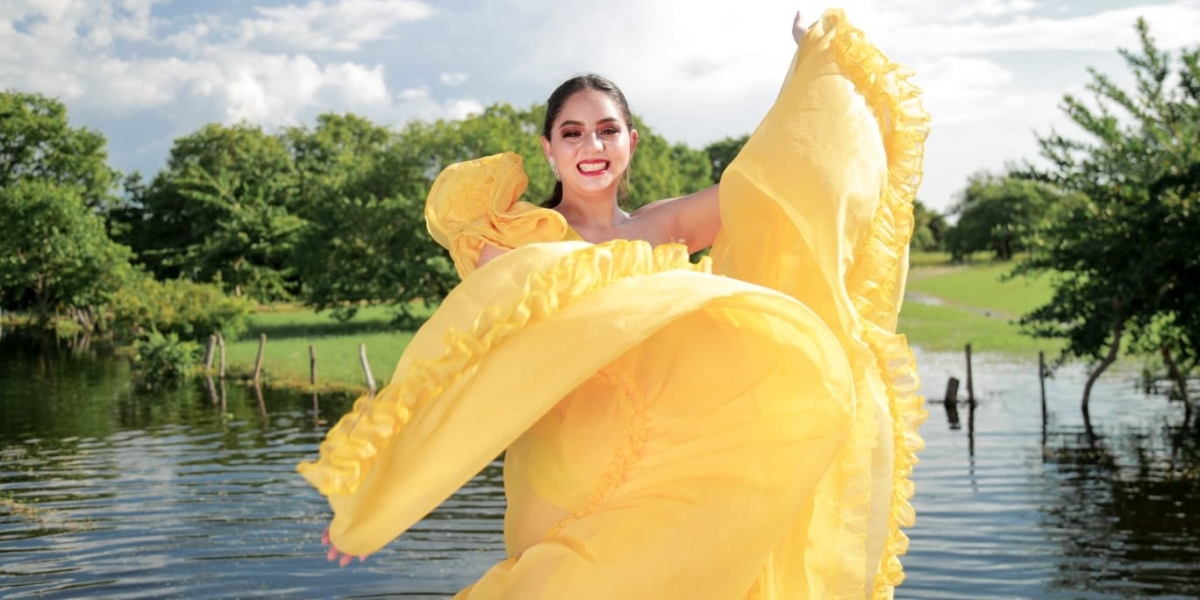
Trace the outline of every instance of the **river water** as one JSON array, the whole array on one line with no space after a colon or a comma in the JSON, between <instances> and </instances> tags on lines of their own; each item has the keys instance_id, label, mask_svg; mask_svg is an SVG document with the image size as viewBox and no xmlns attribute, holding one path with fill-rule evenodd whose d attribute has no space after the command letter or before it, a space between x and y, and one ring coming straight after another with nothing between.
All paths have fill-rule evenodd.
<instances>
[{"instance_id":1,"label":"river water","mask_svg":"<svg viewBox=\"0 0 1200 600\"><path fill-rule=\"evenodd\" d=\"M325 562L318 540L329 516L326 504L293 470L297 461L314 457L323 432L349 405L349 398L321 397L315 410L311 395L266 392L261 402L251 390L230 385L223 405L202 386L164 394L134 390L124 366L9 337L0 341L0 597L11 598L305 598L446 598L502 558L503 493L499 465L493 464L424 521L364 563L340 569ZM1200 431L1182 425L1183 407L1160 396L1145 396L1130 370L1107 375L1094 391L1090 432L1084 425L1078 405L1084 375L1068 367L1047 382L1048 421L1043 429L1036 364L977 355L974 368L977 408L960 403L952 413L940 401L929 403L930 418L921 432L928 443L915 474L918 520L904 564L908 577L897 598L1200 598ZM922 354L919 358L927 396L940 400L948 376L963 377L963 359L955 354Z\"/></svg>"}]
</instances>

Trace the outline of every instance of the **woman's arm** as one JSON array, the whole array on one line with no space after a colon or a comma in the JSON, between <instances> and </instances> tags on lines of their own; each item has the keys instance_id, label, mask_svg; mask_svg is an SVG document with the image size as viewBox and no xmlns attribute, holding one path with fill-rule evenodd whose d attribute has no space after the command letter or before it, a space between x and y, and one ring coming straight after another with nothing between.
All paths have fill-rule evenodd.
<instances>
[{"instance_id":1,"label":"woman's arm","mask_svg":"<svg viewBox=\"0 0 1200 600\"><path fill-rule=\"evenodd\" d=\"M486 243L485 243L482 249L477 265L477 267L481 267L488 262L506 252L508 250Z\"/></svg>"},{"instance_id":2,"label":"woman's arm","mask_svg":"<svg viewBox=\"0 0 1200 600\"><path fill-rule=\"evenodd\" d=\"M712 245L721 226L721 220L719 206L719 184L689 195L657 201L638 210L635 214L645 217L655 222L655 229L665 230L670 240L682 240L687 244L689 252L696 252ZM797 12L792 24L792 36L797 45L801 44L808 29L803 22L801 13Z\"/></svg>"},{"instance_id":3,"label":"woman's arm","mask_svg":"<svg viewBox=\"0 0 1200 600\"><path fill-rule=\"evenodd\" d=\"M712 245L721 226L719 207L719 185L714 185L698 192L680 197L660 200L645 206L635 212L635 216L655 222L655 228L665 232L665 237L673 241L683 241L688 247L689 252L693 253Z\"/></svg>"}]
</instances>

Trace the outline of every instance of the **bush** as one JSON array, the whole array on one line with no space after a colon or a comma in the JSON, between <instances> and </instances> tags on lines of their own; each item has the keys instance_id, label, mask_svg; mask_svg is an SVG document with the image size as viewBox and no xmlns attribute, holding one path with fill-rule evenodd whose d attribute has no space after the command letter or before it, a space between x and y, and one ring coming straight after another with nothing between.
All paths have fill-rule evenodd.
<instances>
[{"instance_id":1,"label":"bush","mask_svg":"<svg viewBox=\"0 0 1200 600\"><path fill-rule=\"evenodd\" d=\"M181 341L176 334L165 335L158 332L152 332L134 342L133 349L133 374L138 383L148 388L173 387L185 379L197 361L199 345L193 342Z\"/></svg>"},{"instance_id":2,"label":"bush","mask_svg":"<svg viewBox=\"0 0 1200 600\"><path fill-rule=\"evenodd\" d=\"M186 341L199 341L219 332L227 338L234 338L245 331L251 303L244 299L227 296L217 284L198 283L184 280L157 281L146 277L123 288L112 296L111 310L116 328L131 338L142 337L154 332Z\"/></svg>"}]
</instances>

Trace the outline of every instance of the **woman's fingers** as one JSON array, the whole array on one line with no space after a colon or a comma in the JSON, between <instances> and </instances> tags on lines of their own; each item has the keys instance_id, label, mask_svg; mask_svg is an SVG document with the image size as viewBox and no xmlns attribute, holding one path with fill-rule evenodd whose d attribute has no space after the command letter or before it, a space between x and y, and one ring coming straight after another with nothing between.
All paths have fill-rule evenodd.
<instances>
[{"instance_id":1,"label":"woman's fingers","mask_svg":"<svg viewBox=\"0 0 1200 600\"><path fill-rule=\"evenodd\" d=\"M793 24L792 33L794 39L797 45L801 44L804 36L807 31L807 27L804 25L803 18L800 11L797 11Z\"/></svg>"}]
</instances>

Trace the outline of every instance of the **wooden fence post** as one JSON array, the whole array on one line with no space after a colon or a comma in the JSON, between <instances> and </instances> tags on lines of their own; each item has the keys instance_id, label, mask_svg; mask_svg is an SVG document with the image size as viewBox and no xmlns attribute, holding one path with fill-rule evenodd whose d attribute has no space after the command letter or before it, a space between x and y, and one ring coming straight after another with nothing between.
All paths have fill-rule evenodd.
<instances>
[{"instance_id":1,"label":"wooden fence post","mask_svg":"<svg viewBox=\"0 0 1200 600\"><path fill-rule=\"evenodd\" d=\"M218 333L217 336L217 342L219 350L219 379L224 381L226 377L226 358L224 338L222 334Z\"/></svg>"},{"instance_id":2,"label":"wooden fence post","mask_svg":"<svg viewBox=\"0 0 1200 600\"><path fill-rule=\"evenodd\" d=\"M360 344L360 358L366 379L370 395L374 395L376 391L376 386L366 354L365 344Z\"/></svg>"},{"instance_id":3,"label":"wooden fence post","mask_svg":"<svg viewBox=\"0 0 1200 600\"><path fill-rule=\"evenodd\" d=\"M972 353L971 344L967 343L965 348L966 358L966 377L968 401L972 404L976 403L973 390Z\"/></svg>"},{"instance_id":4,"label":"wooden fence post","mask_svg":"<svg viewBox=\"0 0 1200 600\"><path fill-rule=\"evenodd\" d=\"M205 373L211 372L216 342L216 335L209 335L205 353Z\"/></svg>"},{"instance_id":5,"label":"wooden fence post","mask_svg":"<svg viewBox=\"0 0 1200 600\"><path fill-rule=\"evenodd\" d=\"M253 384L258 387L259 384L263 358L267 336L264 332L260 336L260 342L258 350L253 375Z\"/></svg>"},{"instance_id":6,"label":"wooden fence post","mask_svg":"<svg viewBox=\"0 0 1200 600\"><path fill-rule=\"evenodd\" d=\"M960 383L957 378L951 377L948 382L945 394L944 401L947 404L957 403L957 395Z\"/></svg>"},{"instance_id":7,"label":"wooden fence post","mask_svg":"<svg viewBox=\"0 0 1200 600\"><path fill-rule=\"evenodd\" d=\"M1043 429L1047 421L1047 405L1045 383L1046 371L1044 357L1044 351L1039 351L1038 356L1039 381L1040 387L1041 408Z\"/></svg>"}]
</instances>

